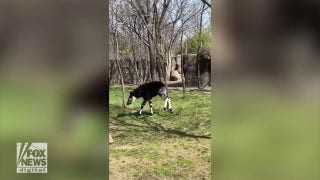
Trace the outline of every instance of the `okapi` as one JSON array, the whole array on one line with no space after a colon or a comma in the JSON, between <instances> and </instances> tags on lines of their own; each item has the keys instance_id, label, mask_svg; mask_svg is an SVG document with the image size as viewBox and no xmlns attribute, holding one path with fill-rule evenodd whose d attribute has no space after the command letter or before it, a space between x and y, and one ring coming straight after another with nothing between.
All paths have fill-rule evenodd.
<instances>
[{"instance_id":1,"label":"okapi","mask_svg":"<svg viewBox=\"0 0 320 180\"><path fill-rule=\"evenodd\" d=\"M150 110L150 112L153 116L152 102L152 98L158 95L165 100L163 110L166 111L167 111L168 108L170 112L173 112L170 99L168 96L167 91L165 84L159 81L154 81L156 82L152 82L141 85L137 88L134 90L130 92L130 95L128 99L127 104L128 105L132 104L136 99L141 97L144 99L143 100L139 113L140 116L142 113L143 108L147 102L149 102Z\"/></svg>"}]
</instances>

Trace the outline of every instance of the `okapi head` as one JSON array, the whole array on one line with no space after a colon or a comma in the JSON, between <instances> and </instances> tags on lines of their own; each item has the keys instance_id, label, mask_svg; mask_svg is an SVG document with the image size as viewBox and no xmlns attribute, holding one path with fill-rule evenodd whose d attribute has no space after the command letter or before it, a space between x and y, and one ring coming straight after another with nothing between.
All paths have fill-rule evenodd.
<instances>
[{"instance_id":1,"label":"okapi head","mask_svg":"<svg viewBox=\"0 0 320 180\"><path fill-rule=\"evenodd\" d=\"M129 97L127 101L127 105L129 105L133 103L137 98L137 91L135 90L133 91L131 91Z\"/></svg>"}]
</instances>

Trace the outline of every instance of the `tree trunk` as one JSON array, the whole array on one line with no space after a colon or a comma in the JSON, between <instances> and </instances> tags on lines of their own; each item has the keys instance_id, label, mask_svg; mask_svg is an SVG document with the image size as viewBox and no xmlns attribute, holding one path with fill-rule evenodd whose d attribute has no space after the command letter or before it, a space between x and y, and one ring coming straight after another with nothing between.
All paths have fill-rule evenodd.
<instances>
[{"instance_id":1,"label":"tree trunk","mask_svg":"<svg viewBox=\"0 0 320 180\"><path fill-rule=\"evenodd\" d=\"M150 69L151 81L154 81L159 80L157 73L157 62L155 48L154 44L151 39L150 42L149 51L150 65Z\"/></svg>"},{"instance_id":2,"label":"tree trunk","mask_svg":"<svg viewBox=\"0 0 320 180\"><path fill-rule=\"evenodd\" d=\"M202 45L201 42L202 27L203 15L205 8L205 4L203 4L201 13L200 18L199 36L198 42L197 57L197 64L198 80L198 87L200 90L201 86L200 71L199 55L200 50Z\"/></svg>"},{"instance_id":3,"label":"tree trunk","mask_svg":"<svg viewBox=\"0 0 320 180\"><path fill-rule=\"evenodd\" d=\"M166 76L165 74L166 78L165 76L166 81L170 80L170 76L172 63L172 57L171 50L168 51L167 59L168 57L166 68L165 66L166 72Z\"/></svg>"},{"instance_id":4,"label":"tree trunk","mask_svg":"<svg viewBox=\"0 0 320 180\"><path fill-rule=\"evenodd\" d=\"M148 72L146 66L147 68L147 63L145 59L142 61L141 62L140 71L140 75L142 79L142 82L140 83L142 83L146 82L146 79L147 75L145 73ZM143 68L145 71L145 72L144 74L143 72Z\"/></svg>"},{"instance_id":5,"label":"tree trunk","mask_svg":"<svg viewBox=\"0 0 320 180\"><path fill-rule=\"evenodd\" d=\"M133 79L138 80L139 86L141 83L141 77L139 77L138 69L136 68L138 68L137 65L137 59L135 49L133 45L133 43L131 47L132 49L133 57L133 61L132 65L133 63L136 78ZM135 81L134 83L136 83Z\"/></svg>"},{"instance_id":6,"label":"tree trunk","mask_svg":"<svg viewBox=\"0 0 320 180\"><path fill-rule=\"evenodd\" d=\"M185 84L184 69L183 54L184 56L182 44L183 37L183 33L182 31L180 44L181 54L180 52L181 56L181 76L183 87L183 99L185 99L185 93L186 89ZM185 47L186 51L187 51L187 47ZM187 54L187 52L185 53Z\"/></svg>"},{"instance_id":7,"label":"tree trunk","mask_svg":"<svg viewBox=\"0 0 320 180\"><path fill-rule=\"evenodd\" d=\"M121 80L122 90L122 107L125 108L126 107L125 102L125 90L123 77L119 62L118 58L116 61L120 76Z\"/></svg>"},{"instance_id":8,"label":"tree trunk","mask_svg":"<svg viewBox=\"0 0 320 180\"><path fill-rule=\"evenodd\" d=\"M119 48L117 36L115 31L114 33L114 38L115 48L116 62L118 69L121 81L122 89L122 108L125 108L126 107L125 102L125 90L123 76L121 68L119 62Z\"/></svg>"},{"instance_id":9,"label":"tree trunk","mask_svg":"<svg viewBox=\"0 0 320 180\"><path fill-rule=\"evenodd\" d=\"M162 81L162 76L163 78L162 72L161 61L159 60L157 60L157 71L158 73L159 81Z\"/></svg>"}]
</instances>

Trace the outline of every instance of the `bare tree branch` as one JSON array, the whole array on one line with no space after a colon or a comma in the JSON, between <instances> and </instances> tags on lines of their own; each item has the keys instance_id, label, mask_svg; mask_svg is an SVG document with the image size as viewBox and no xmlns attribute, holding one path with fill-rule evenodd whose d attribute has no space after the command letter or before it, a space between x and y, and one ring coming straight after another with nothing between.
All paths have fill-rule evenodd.
<instances>
[{"instance_id":1,"label":"bare tree branch","mask_svg":"<svg viewBox=\"0 0 320 180\"><path fill-rule=\"evenodd\" d=\"M211 4L206 1L208 0L200 0L207 5L207 6L211 8Z\"/></svg>"}]
</instances>

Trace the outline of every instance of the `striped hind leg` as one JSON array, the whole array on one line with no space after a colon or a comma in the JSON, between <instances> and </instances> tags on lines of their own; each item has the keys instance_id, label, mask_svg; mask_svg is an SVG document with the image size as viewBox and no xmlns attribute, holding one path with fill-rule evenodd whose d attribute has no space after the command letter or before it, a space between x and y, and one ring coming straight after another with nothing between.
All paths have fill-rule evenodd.
<instances>
[{"instance_id":1,"label":"striped hind leg","mask_svg":"<svg viewBox=\"0 0 320 180\"><path fill-rule=\"evenodd\" d=\"M143 100L139 113L140 116L142 113L143 108L145 105L147 101L145 100Z\"/></svg>"},{"instance_id":2,"label":"striped hind leg","mask_svg":"<svg viewBox=\"0 0 320 180\"><path fill-rule=\"evenodd\" d=\"M165 88L161 88L159 91L159 95L163 98L165 102L164 103L163 110L166 111L169 109L170 112L173 112L171 105L171 101L169 97L168 98L166 90Z\"/></svg>"},{"instance_id":3,"label":"striped hind leg","mask_svg":"<svg viewBox=\"0 0 320 180\"><path fill-rule=\"evenodd\" d=\"M163 98L165 102L164 103L163 110L166 111L167 111L168 103L169 98L167 97L165 97Z\"/></svg>"},{"instance_id":4,"label":"striped hind leg","mask_svg":"<svg viewBox=\"0 0 320 180\"><path fill-rule=\"evenodd\" d=\"M149 102L150 110L151 115L153 115L152 102L152 100L147 101Z\"/></svg>"},{"instance_id":5,"label":"striped hind leg","mask_svg":"<svg viewBox=\"0 0 320 180\"><path fill-rule=\"evenodd\" d=\"M167 103L167 107L171 113L172 111L173 113L173 110L171 106L171 98L168 97L167 99L168 99Z\"/></svg>"},{"instance_id":6,"label":"striped hind leg","mask_svg":"<svg viewBox=\"0 0 320 180\"><path fill-rule=\"evenodd\" d=\"M173 112L173 110L171 104L171 98L169 97L168 96L165 100L165 105L164 109L167 110L168 108L169 112Z\"/></svg>"}]
</instances>

